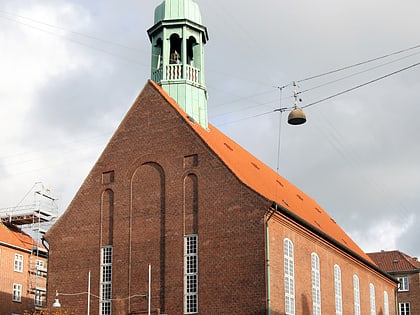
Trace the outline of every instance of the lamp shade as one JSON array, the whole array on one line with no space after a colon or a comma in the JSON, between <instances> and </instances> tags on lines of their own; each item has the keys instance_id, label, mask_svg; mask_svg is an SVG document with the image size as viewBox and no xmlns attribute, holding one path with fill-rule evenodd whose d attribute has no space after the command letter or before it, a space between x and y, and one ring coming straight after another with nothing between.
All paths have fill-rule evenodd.
<instances>
[{"instance_id":1,"label":"lamp shade","mask_svg":"<svg viewBox=\"0 0 420 315\"><path fill-rule=\"evenodd\" d=\"M306 120L306 116L302 109L298 107L295 107L290 113L288 117L288 123L292 125L300 125L305 123L307 119Z\"/></svg>"}]
</instances>

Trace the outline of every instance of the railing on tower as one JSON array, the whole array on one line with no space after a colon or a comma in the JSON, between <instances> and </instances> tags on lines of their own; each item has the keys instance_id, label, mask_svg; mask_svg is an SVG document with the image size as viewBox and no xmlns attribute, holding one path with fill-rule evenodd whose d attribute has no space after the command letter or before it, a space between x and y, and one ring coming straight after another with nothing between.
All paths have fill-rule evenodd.
<instances>
[{"instance_id":1,"label":"railing on tower","mask_svg":"<svg viewBox=\"0 0 420 315\"><path fill-rule=\"evenodd\" d=\"M166 67L164 72L162 67L153 71L152 76L153 81L157 82L161 82L163 80L186 80L195 83L200 83L200 70L190 65L185 65L185 78L184 75L184 64L171 64L166 66Z\"/></svg>"}]
</instances>

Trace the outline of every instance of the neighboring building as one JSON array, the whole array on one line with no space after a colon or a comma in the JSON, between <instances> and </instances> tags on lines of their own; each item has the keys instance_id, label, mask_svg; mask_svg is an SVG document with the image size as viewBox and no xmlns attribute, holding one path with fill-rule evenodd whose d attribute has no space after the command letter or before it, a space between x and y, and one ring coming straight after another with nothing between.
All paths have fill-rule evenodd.
<instances>
[{"instance_id":1,"label":"neighboring building","mask_svg":"<svg viewBox=\"0 0 420 315\"><path fill-rule=\"evenodd\" d=\"M24 310L33 310L45 307L46 288L47 266L47 253L44 247L38 246L35 240L30 236L22 231L14 225L7 225L0 222L0 314L23 314Z\"/></svg>"},{"instance_id":2,"label":"neighboring building","mask_svg":"<svg viewBox=\"0 0 420 315\"><path fill-rule=\"evenodd\" d=\"M399 311L399 315L411 315L420 314L420 263L417 258L413 258L406 254L396 250L394 251L384 251L373 253L369 253L368 256L382 269L399 280L398 294L397 298Z\"/></svg>"},{"instance_id":3,"label":"neighboring building","mask_svg":"<svg viewBox=\"0 0 420 315\"><path fill-rule=\"evenodd\" d=\"M55 203L55 199L51 197L49 191L43 189L42 183L35 183L33 187L34 199L30 204L0 210L0 315L21 315L26 311L42 310L46 307L47 285L47 264L48 250L42 243L42 237L50 223L57 217L58 209Z\"/></svg>"},{"instance_id":4,"label":"neighboring building","mask_svg":"<svg viewBox=\"0 0 420 315\"><path fill-rule=\"evenodd\" d=\"M204 80L204 46L208 37L197 5L191 0L166 0L155 11L155 25L148 31L152 44L152 76L156 82L148 81L65 212L45 236L49 244L49 285L48 304L52 304L56 289L62 307L70 308L77 314L84 314L89 307L91 314L147 314L149 297L153 314L199 314L204 315L227 314L271 315L290 314L395 314L395 291L398 283L375 264L316 202L207 122L207 93ZM148 264L151 264L151 290L149 295Z\"/></svg>"}]
</instances>

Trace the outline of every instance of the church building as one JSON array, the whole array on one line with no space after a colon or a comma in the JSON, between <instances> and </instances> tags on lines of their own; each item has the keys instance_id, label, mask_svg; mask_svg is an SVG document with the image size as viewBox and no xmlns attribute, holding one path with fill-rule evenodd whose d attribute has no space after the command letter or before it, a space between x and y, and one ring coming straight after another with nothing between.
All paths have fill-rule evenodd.
<instances>
[{"instance_id":1,"label":"church building","mask_svg":"<svg viewBox=\"0 0 420 315\"><path fill-rule=\"evenodd\" d=\"M340 227L318 203L211 125L207 118L207 90L205 80L204 47L208 40L207 28L203 25L198 5L192 0L165 0L155 10L154 25L147 31L151 41L151 80L147 82L65 212L45 236L49 246L48 302L80 314L119 315L135 314L202 315L232 314L249 315L395 314L395 299L396 281L380 269Z\"/></svg>"}]
</instances>

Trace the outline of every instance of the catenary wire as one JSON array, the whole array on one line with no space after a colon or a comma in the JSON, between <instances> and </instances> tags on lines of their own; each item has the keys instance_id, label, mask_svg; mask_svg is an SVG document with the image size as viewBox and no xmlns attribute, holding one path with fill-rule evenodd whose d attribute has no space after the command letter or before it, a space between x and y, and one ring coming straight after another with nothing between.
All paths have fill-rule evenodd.
<instances>
[{"instance_id":1,"label":"catenary wire","mask_svg":"<svg viewBox=\"0 0 420 315\"><path fill-rule=\"evenodd\" d=\"M420 48L420 44L404 49L391 53L374 58L368 60L343 67L323 73L309 77L296 81L298 83L311 80L317 78L331 74L346 70L355 67L369 63L386 58L392 56L396 55L409 51L419 48Z\"/></svg>"},{"instance_id":2,"label":"catenary wire","mask_svg":"<svg viewBox=\"0 0 420 315\"><path fill-rule=\"evenodd\" d=\"M331 99L336 97L347 93L360 88L376 82L394 75L410 69L420 65L420 61L416 63L398 70L387 74L377 78L364 83L358 85L340 92L327 97L311 103L303 106L301 107L302 109L310 107L320 103Z\"/></svg>"}]
</instances>

